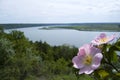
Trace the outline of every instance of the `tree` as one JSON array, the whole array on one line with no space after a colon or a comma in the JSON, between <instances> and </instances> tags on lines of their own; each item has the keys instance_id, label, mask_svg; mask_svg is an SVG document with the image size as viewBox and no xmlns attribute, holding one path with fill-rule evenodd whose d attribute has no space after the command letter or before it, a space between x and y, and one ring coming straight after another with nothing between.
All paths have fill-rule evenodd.
<instances>
[{"instance_id":1,"label":"tree","mask_svg":"<svg viewBox=\"0 0 120 80\"><path fill-rule=\"evenodd\" d=\"M13 31L4 38L0 38L0 76L1 74L0 79L5 80L27 80L29 79L36 80L37 76L41 74L41 67L40 69L41 61L41 57L36 55L38 54L37 52L34 48L34 46L32 46L28 40L29 39L26 39L23 33L19 31Z\"/></svg>"}]
</instances>

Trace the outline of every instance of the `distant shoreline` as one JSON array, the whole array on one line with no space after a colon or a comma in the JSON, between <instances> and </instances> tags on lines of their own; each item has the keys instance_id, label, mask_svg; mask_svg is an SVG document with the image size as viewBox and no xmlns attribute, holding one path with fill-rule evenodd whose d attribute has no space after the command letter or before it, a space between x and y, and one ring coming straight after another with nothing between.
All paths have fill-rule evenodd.
<instances>
[{"instance_id":1,"label":"distant shoreline","mask_svg":"<svg viewBox=\"0 0 120 80\"><path fill-rule=\"evenodd\" d=\"M115 28L111 27L113 28L109 27L101 27L103 28L94 27L90 28L92 27L88 27L76 26L70 26L66 27L42 27L38 29L42 30L40 29L47 30L60 29L69 29L81 31L91 31L104 32L104 31L111 32L120 32L120 28L118 27L113 27Z\"/></svg>"},{"instance_id":2,"label":"distant shoreline","mask_svg":"<svg viewBox=\"0 0 120 80\"><path fill-rule=\"evenodd\" d=\"M38 29L41 29L49 30L54 29L70 29L82 31L106 31L113 32L111 31L120 32L120 23L71 23L69 24L0 24L0 27L6 29L10 29L23 28L38 27L42 27Z\"/></svg>"}]
</instances>

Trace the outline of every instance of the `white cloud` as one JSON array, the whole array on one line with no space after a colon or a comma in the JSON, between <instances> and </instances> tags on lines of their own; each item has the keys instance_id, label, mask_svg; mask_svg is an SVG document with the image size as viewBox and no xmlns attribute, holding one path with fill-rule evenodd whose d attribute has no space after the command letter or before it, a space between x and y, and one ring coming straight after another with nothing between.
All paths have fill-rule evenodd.
<instances>
[{"instance_id":1,"label":"white cloud","mask_svg":"<svg viewBox=\"0 0 120 80\"><path fill-rule=\"evenodd\" d=\"M114 22L120 22L120 18L118 19L120 12L120 0L0 0L0 23L5 22L24 22L26 23L31 22L35 23L34 22L42 23L47 22L53 22L51 23L58 22L56 23L61 22L59 23L66 22L92 22L96 21L100 22L104 21L103 22L113 21L114 19Z\"/></svg>"}]
</instances>

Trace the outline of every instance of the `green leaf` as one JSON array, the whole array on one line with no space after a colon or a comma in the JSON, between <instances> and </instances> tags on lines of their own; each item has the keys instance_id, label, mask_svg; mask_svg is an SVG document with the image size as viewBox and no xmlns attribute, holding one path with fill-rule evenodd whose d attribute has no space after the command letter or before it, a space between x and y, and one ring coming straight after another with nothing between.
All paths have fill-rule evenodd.
<instances>
[{"instance_id":1,"label":"green leaf","mask_svg":"<svg viewBox=\"0 0 120 80\"><path fill-rule=\"evenodd\" d=\"M118 61L117 53L114 51L113 53L112 62L114 62L114 63Z\"/></svg>"},{"instance_id":2,"label":"green leaf","mask_svg":"<svg viewBox=\"0 0 120 80\"><path fill-rule=\"evenodd\" d=\"M82 74L84 75L79 75L79 80L95 80L88 75Z\"/></svg>"},{"instance_id":3,"label":"green leaf","mask_svg":"<svg viewBox=\"0 0 120 80\"><path fill-rule=\"evenodd\" d=\"M101 78L102 79L103 79L109 75L109 73L104 70L100 70L99 72L98 70L98 73Z\"/></svg>"},{"instance_id":4,"label":"green leaf","mask_svg":"<svg viewBox=\"0 0 120 80\"><path fill-rule=\"evenodd\" d=\"M109 62L113 62L114 63L118 61L118 59L116 51L118 51L118 48L114 45L109 48L107 53L105 53L106 57Z\"/></svg>"},{"instance_id":5,"label":"green leaf","mask_svg":"<svg viewBox=\"0 0 120 80\"><path fill-rule=\"evenodd\" d=\"M120 73L116 73L116 75L120 77Z\"/></svg>"},{"instance_id":6,"label":"green leaf","mask_svg":"<svg viewBox=\"0 0 120 80\"><path fill-rule=\"evenodd\" d=\"M120 51L120 46L115 45L115 50Z\"/></svg>"}]
</instances>

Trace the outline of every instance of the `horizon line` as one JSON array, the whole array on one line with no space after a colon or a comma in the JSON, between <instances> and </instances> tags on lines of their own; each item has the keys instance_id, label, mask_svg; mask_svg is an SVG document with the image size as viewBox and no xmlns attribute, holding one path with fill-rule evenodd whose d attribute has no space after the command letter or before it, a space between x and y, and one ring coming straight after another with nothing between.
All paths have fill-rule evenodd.
<instances>
[{"instance_id":1,"label":"horizon line","mask_svg":"<svg viewBox=\"0 0 120 80\"><path fill-rule=\"evenodd\" d=\"M120 22L84 22L82 23L0 23L1 24L120 24Z\"/></svg>"}]
</instances>

